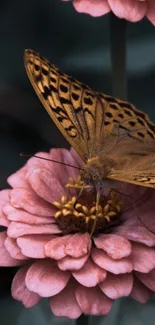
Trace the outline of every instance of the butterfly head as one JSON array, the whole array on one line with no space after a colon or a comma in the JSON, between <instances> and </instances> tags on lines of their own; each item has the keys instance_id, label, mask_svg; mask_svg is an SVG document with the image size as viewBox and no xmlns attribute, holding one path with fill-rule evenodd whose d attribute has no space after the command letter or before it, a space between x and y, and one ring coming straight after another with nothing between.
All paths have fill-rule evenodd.
<instances>
[{"instance_id":1,"label":"butterfly head","mask_svg":"<svg viewBox=\"0 0 155 325\"><path fill-rule=\"evenodd\" d=\"M88 159L86 164L82 170L81 172L81 176L83 180L86 184L92 184L97 190L101 187L101 183L106 179L112 168L114 164L114 162L113 160L109 158L105 158L103 159L99 156L95 157L93 157Z\"/></svg>"}]
</instances>

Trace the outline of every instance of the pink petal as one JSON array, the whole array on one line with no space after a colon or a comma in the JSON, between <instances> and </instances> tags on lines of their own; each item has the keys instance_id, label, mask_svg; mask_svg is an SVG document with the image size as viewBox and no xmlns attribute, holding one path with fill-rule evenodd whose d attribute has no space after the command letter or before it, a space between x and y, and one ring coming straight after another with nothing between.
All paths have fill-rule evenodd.
<instances>
[{"instance_id":1,"label":"pink petal","mask_svg":"<svg viewBox=\"0 0 155 325\"><path fill-rule=\"evenodd\" d=\"M123 18L132 22L136 22L140 20L144 17L146 13L147 7L146 1L124 0L108 0L109 5L114 14L120 18Z\"/></svg>"},{"instance_id":2,"label":"pink petal","mask_svg":"<svg viewBox=\"0 0 155 325\"><path fill-rule=\"evenodd\" d=\"M75 271L81 269L87 260L89 255L84 255L86 256L83 256L79 258L73 258L69 256L67 256L57 262L59 268L64 271L68 270Z\"/></svg>"},{"instance_id":3,"label":"pink petal","mask_svg":"<svg viewBox=\"0 0 155 325\"><path fill-rule=\"evenodd\" d=\"M151 272L147 273L148 274L136 272L136 277L147 287L154 292L155 292L155 270L154 268Z\"/></svg>"},{"instance_id":4,"label":"pink petal","mask_svg":"<svg viewBox=\"0 0 155 325\"><path fill-rule=\"evenodd\" d=\"M8 201L9 201L10 191L11 190L1 190L0 193L0 225L3 226L7 227L9 223L9 221L8 221L6 216L3 210L3 208Z\"/></svg>"},{"instance_id":5,"label":"pink petal","mask_svg":"<svg viewBox=\"0 0 155 325\"><path fill-rule=\"evenodd\" d=\"M90 235L87 233L82 234L78 233L73 235L68 239L68 240L66 244L65 250L66 254L72 257L78 258L83 256L89 253L89 252L91 248L91 242Z\"/></svg>"},{"instance_id":6,"label":"pink petal","mask_svg":"<svg viewBox=\"0 0 155 325\"><path fill-rule=\"evenodd\" d=\"M15 266L22 265L23 263L23 261L12 258L6 249L4 245L5 240L7 236L6 233L7 232L0 232L0 266Z\"/></svg>"},{"instance_id":7,"label":"pink petal","mask_svg":"<svg viewBox=\"0 0 155 325\"><path fill-rule=\"evenodd\" d=\"M72 273L72 274L77 281L81 284L86 287L95 287L99 283L105 280L107 273L106 271L102 269L98 266L94 264L91 260L92 259L88 259L82 268L78 271Z\"/></svg>"},{"instance_id":8,"label":"pink petal","mask_svg":"<svg viewBox=\"0 0 155 325\"><path fill-rule=\"evenodd\" d=\"M93 248L92 251L92 258L95 263L102 268L114 274L127 273L131 272L133 269L133 265L132 261L128 258L123 258L120 260L114 260L109 256L102 250L95 248Z\"/></svg>"},{"instance_id":9,"label":"pink petal","mask_svg":"<svg viewBox=\"0 0 155 325\"><path fill-rule=\"evenodd\" d=\"M18 187L26 188L30 189L30 186L27 180L26 179L27 167L25 166L23 167L16 172L10 176L8 177L7 181L9 185L13 188L18 188L16 187L20 188Z\"/></svg>"},{"instance_id":10,"label":"pink petal","mask_svg":"<svg viewBox=\"0 0 155 325\"><path fill-rule=\"evenodd\" d=\"M117 234L121 235L128 239L129 240L145 244L150 247L155 246L155 234L152 233L147 230L144 226L140 225L135 225L135 227L133 226L121 226L117 228Z\"/></svg>"},{"instance_id":11,"label":"pink petal","mask_svg":"<svg viewBox=\"0 0 155 325\"><path fill-rule=\"evenodd\" d=\"M133 278L131 273L115 275L108 273L107 277L104 282L102 282L99 286L101 289L105 294L105 295L114 300L120 298L120 297L129 296L132 289L133 283Z\"/></svg>"},{"instance_id":12,"label":"pink petal","mask_svg":"<svg viewBox=\"0 0 155 325\"><path fill-rule=\"evenodd\" d=\"M46 217L51 216L55 213L55 209L53 209L52 204L50 204L46 202L42 199L36 195L34 191L30 189L18 188L11 190L10 197L11 200L10 201L12 206L16 208L21 208L32 214L34 214L39 215L43 217L46 216Z\"/></svg>"},{"instance_id":13,"label":"pink petal","mask_svg":"<svg viewBox=\"0 0 155 325\"><path fill-rule=\"evenodd\" d=\"M147 0L147 11L146 15L149 20L150 20L153 25L155 25L155 1L153 0Z\"/></svg>"},{"instance_id":14,"label":"pink petal","mask_svg":"<svg viewBox=\"0 0 155 325\"><path fill-rule=\"evenodd\" d=\"M17 238L24 235L33 234L56 234L61 233L61 231L58 226L54 224L48 225L34 225L34 226L22 223L15 222L11 222L8 228L7 232L8 236L13 238Z\"/></svg>"},{"instance_id":15,"label":"pink petal","mask_svg":"<svg viewBox=\"0 0 155 325\"><path fill-rule=\"evenodd\" d=\"M132 250L131 257L133 264L134 270L144 273L148 273L149 272L154 268L155 268L155 252L154 248L151 248L141 244L132 243Z\"/></svg>"},{"instance_id":16,"label":"pink petal","mask_svg":"<svg viewBox=\"0 0 155 325\"><path fill-rule=\"evenodd\" d=\"M97 287L93 288L87 288L80 285L79 285L76 290L76 293L75 291L77 301L80 307L83 312L84 313L88 315L104 315L108 314L112 306L113 301L104 295L101 290Z\"/></svg>"},{"instance_id":17,"label":"pink petal","mask_svg":"<svg viewBox=\"0 0 155 325\"><path fill-rule=\"evenodd\" d=\"M50 159L50 154L47 152L37 152L35 155L35 156L33 156L28 160L26 164L27 168L27 170L31 169L42 168L40 167L46 168L50 170L53 169L53 162L51 162L45 159L49 159ZM44 158L44 159L42 159L35 157L36 156L38 156ZM57 149L52 149L55 150L59 150Z\"/></svg>"},{"instance_id":18,"label":"pink petal","mask_svg":"<svg viewBox=\"0 0 155 325\"><path fill-rule=\"evenodd\" d=\"M64 163L67 164L77 167L81 167L81 163L80 165L79 162L77 158L75 158L72 152L72 150L60 149L51 149L50 152L50 156L51 158ZM63 186L64 187L68 181L69 177L73 177L75 180L79 174L79 171L75 168L67 166L64 165L62 170L62 165L57 164L56 175L60 182ZM54 174L56 165L55 163L53 166ZM55 150L55 154L54 152ZM63 174L63 178L62 176Z\"/></svg>"},{"instance_id":19,"label":"pink petal","mask_svg":"<svg viewBox=\"0 0 155 325\"><path fill-rule=\"evenodd\" d=\"M74 6L76 10L80 13L85 13L89 14L94 17L98 17L107 14L110 10L110 8L107 2L107 0L95 0L95 3L94 0L74 0L73 3Z\"/></svg>"},{"instance_id":20,"label":"pink petal","mask_svg":"<svg viewBox=\"0 0 155 325\"><path fill-rule=\"evenodd\" d=\"M27 272L25 282L27 287L30 291L38 293L41 297L49 297L57 294L64 289L69 280L70 276L70 272L64 272L60 271L54 262L50 260L44 260L42 261L38 261L33 264L32 265Z\"/></svg>"},{"instance_id":21,"label":"pink petal","mask_svg":"<svg viewBox=\"0 0 155 325\"><path fill-rule=\"evenodd\" d=\"M34 215L27 212L21 209L17 209L12 206L8 203L3 207L3 211L7 216L8 220L13 221L17 221L26 223L34 225L35 224L48 224L55 223L55 218L50 216L51 217L42 217L38 215Z\"/></svg>"},{"instance_id":22,"label":"pink petal","mask_svg":"<svg viewBox=\"0 0 155 325\"><path fill-rule=\"evenodd\" d=\"M143 226L144 228L149 229L150 229L150 232L148 233L153 233L151 234L155 235L155 221L154 216L155 202L155 198L154 191L150 189L150 192L148 189L145 194L141 199L141 203L140 201L138 206L137 204L137 213L139 217L140 220L139 221ZM149 214L148 212L149 209Z\"/></svg>"},{"instance_id":23,"label":"pink petal","mask_svg":"<svg viewBox=\"0 0 155 325\"><path fill-rule=\"evenodd\" d=\"M16 240L9 237L8 236L5 240L4 245L6 249L10 255L13 259L22 260L27 260L27 257L24 256L21 252L21 251L16 242Z\"/></svg>"},{"instance_id":24,"label":"pink petal","mask_svg":"<svg viewBox=\"0 0 155 325\"><path fill-rule=\"evenodd\" d=\"M135 207L135 203L137 207L141 206L143 201L144 205L147 200L148 202L148 197L149 199L151 189L145 187L139 186L136 185L123 182L119 182L119 187L120 193L124 193L128 196L125 198L124 196L123 200L125 203L125 209L128 210L129 208L131 217L135 219L135 215L133 213L133 207ZM127 215L127 220L129 220L128 216ZM120 150L122 150L121 148L120 146ZM123 1L125 0L121 0ZM132 206L132 210L131 208ZM124 220L124 217L123 218Z\"/></svg>"},{"instance_id":25,"label":"pink petal","mask_svg":"<svg viewBox=\"0 0 155 325\"><path fill-rule=\"evenodd\" d=\"M65 251L66 244L71 236L72 235L65 235L67 236L58 237L51 240L45 245L44 249L46 256L52 258L56 260L59 260L63 258L67 255Z\"/></svg>"},{"instance_id":26,"label":"pink petal","mask_svg":"<svg viewBox=\"0 0 155 325\"><path fill-rule=\"evenodd\" d=\"M71 319L75 319L79 317L82 313L81 309L78 304L75 295L75 286L73 281L70 281L64 289L58 294L50 298L50 305L51 309L55 316L60 317L66 317Z\"/></svg>"},{"instance_id":27,"label":"pink petal","mask_svg":"<svg viewBox=\"0 0 155 325\"><path fill-rule=\"evenodd\" d=\"M25 266L19 270L18 271L15 276L12 283L12 287L11 289L13 298L23 303L25 307L31 307L38 303L41 298L40 297L38 294L31 292L26 288L25 283L25 277L29 266Z\"/></svg>"},{"instance_id":28,"label":"pink petal","mask_svg":"<svg viewBox=\"0 0 155 325\"><path fill-rule=\"evenodd\" d=\"M52 176L52 178L57 179L63 187L67 183L69 176L75 176L75 170L77 174L76 169L50 161L45 160L32 157L32 158L28 160L28 166L30 171L32 171L35 169L39 168L43 168L51 172ZM69 150L63 149L54 149L52 148L49 153L42 152L36 153L37 156L41 156L41 157L54 160L60 162L68 163L74 166L75 165L76 166L77 164Z\"/></svg>"},{"instance_id":29,"label":"pink petal","mask_svg":"<svg viewBox=\"0 0 155 325\"><path fill-rule=\"evenodd\" d=\"M141 303L146 303L148 301L152 294L152 291L149 289L141 282L135 277L132 290L130 295L136 300Z\"/></svg>"},{"instance_id":30,"label":"pink petal","mask_svg":"<svg viewBox=\"0 0 155 325\"><path fill-rule=\"evenodd\" d=\"M6 215L5 214L1 212L0 215L0 225L6 227L9 225L9 222Z\"/></svg>"},{"instance_id":31,"label":"pink petal","mask_svg":"<svg viewBox=\"0 0 155 325\"><path fill-rule=\"evenodd\" d=\"M70 163L73 164L77 163L76 164L76 166L80 168L81 168L82 165L83 167L83 161L74 149L72 146L69 151L70 154L73 160L74 161Z\"/></svg>"},{"instance_id":32,"label":"pink petal","mask_svg":"<svg viewBox=\"0 0 155 325\"><path fill-rule=\"evenodd\" d=\"M44 235L40 234L42 235L33 235L35 236L30 235L24 236L17 238L17 243L21 250L24 255L29 257L38 259L39 258L45 258L46 256L44 252L44 245L50 240L52 236L50 235Z\"/></svg>"},{"instance_id":33,"label":"pink petal","mask_svg":"<svg viewBox=\"0 0 155 325\"><path fill-rule=\"evenodd\" d=\"M108 255L114 259L121 259L121 258L129 256L131 252L131 245L129 241L121 236L116 235L112 234L102 234L95 238L94 239L95 244L97 247L98 248L105 250L105 251Z\"/></svg>"},{"instance_id":34,"label":"pink petal","mask_svg":"<svg viewBox=\"0 0 155 325\"><path fill-rule=\"evenodd\" d=\"M9 201L10 195L10 191L12 190L8 189L4 189L6 190L1 190L0 193L0 208L2 204L2 207L5 203Z\"/></svg>"},{"instance_id":35,"label":"pink petal","mask_svg":"<svg viewBox=\"0 0 155 325\"><path fill-rule=\"evenodd\" d=\"M31 173L28 174L27 179L28 179L30 183L32 188L33 188L34 192L36 192L39 197L50 203L51 203L54 201L58 201L64 193L64 189L61 185L59 181L56 177L56 173L54 176L52 172L46 169L40 168L36 168L38 169L34 169Z\"/></svg>"}]
</instances>

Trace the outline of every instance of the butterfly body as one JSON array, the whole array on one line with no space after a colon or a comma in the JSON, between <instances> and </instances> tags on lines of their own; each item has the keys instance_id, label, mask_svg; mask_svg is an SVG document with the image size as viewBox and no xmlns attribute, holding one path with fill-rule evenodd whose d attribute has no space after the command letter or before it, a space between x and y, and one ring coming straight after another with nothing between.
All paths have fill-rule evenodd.
<instances>
[{"instance_id":1,"label":"butterfly body","mask_svg":"<svg viewBox=\"0 0 155 325\"><path fill-rule=\"evenodd\" d=\"M96 188L100 187L104 180L116 180L148 187L155 187L155 126L150 120L146 114L136 109L134 105L113 97L94 91L87 86L61 72L48 61L32 50L26 50L24 56L26 70L30 80L38 96L51 118L64 136L82 159L84 164L82 175L85 182L96 184Z\"/></svg>"},{"instance_id":2,"label":"butterfly body","mask_svg":"<svg viewBox=\"0 0 155 325\"><path fill-rule=\"evenodd\" d=\"M104 160L103 158L100 154L99 156L89 158L81 171L81 176L83 181L87 184L93 184L97 191L98 190L103 186L103 180L104 182L107 178L112 169L112 168L115 164L114 160L109 157L104 157Z\"/></svg>"}]
</instances>

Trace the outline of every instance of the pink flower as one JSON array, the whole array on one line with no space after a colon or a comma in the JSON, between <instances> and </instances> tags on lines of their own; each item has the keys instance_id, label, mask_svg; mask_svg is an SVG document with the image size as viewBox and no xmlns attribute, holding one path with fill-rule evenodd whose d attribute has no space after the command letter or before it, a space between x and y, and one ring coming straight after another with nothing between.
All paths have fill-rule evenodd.
<instances>
[{"instance_id":1,"label":"pink flower","mask_svg":"<svg viewBox=\"0 0 155 325\"><path fill-rule=\"evenodd\" d=\"M29 159L25 166L8 178L8 182L13 188L0 191L0 224L7 229L0 233L0 266L21 266L13 279L12 288L12 296L23 303L25 307L30 307L36 304L43 297L48 297L51 309L56 316L76 319L83 313L93 315L106 315L110 310L114 300L129 295L144 304L155 291L155 235L151 233L155 230L154 216L155 206L155 191L121 183L119 191L130 196L125 199L121 212L117 209L117 216L110 214L107 205L109 201L108 195L103 197L105 201L104 208L104 223L101 215L102 223L97 223L93 236L90 236L84 213L79 211L85 211L86 217L92 203L91 192L86 191L83 197L83 207L78 203L76 212L70 203L66 203L67 188L65 186L69 177L76 178L79 171L73 168L33 157ZM80 160L72 149L70 151L63 149L53 149L48 153L39 153L42 157L56 160L80 167ZM59 205L63 205L62 209L55 208ZM53 204L54 200L61 203ZM73 190L75 196L77 190ZM72 213L68 213L71 208Z\"/></svg>"},{"instance_id":2,"label":"pink flower","mask_svg":"<svg viewBox=\"0 0 155 325\"><path fill-rule=\"evenodd\" d=\"M73 0L73 5L78 12L90 14L91 16L96 17L104 15L111 11L119 18L123 18L132 22L136 22L140 20L145 16L150 20L153 25L155 25L155 1L153 0ZM69 0L62 0L65 1L71 1Z\"/></svg>"}]
</instances>

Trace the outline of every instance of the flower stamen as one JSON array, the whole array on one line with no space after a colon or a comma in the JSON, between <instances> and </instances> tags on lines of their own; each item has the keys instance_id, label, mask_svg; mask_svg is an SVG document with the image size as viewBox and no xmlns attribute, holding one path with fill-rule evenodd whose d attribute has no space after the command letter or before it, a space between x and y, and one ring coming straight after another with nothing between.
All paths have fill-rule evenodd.
<instances>
[{"instance_id":1,"label":"flower stamen","mask_svg":"<svg viewBox=\"0 0 155 325\"><path fill-rule=\"evenodd\" d=\"M87 187L83 183L80 176L79 176L76 181L70 177L69 179L70 183L66 187L72 187L78 191L82 185L83 190L81 194L77 193L77 196L72 196L70 200L66 196L62 196L60 202L53 202L53 205L59 210L55 213L55 217L60 227L63 231L63 233L69 233L82 232L80 233L88 232L92 235L92 228L93 230L93 234L100 232L107 232L113 226L118 224L119 220L118 216L119 216L121 208L121 204L116 197L116 193L111 189L106 197L101 194L100 202L96 208L96 196L93 192L88 192Z\"/></svg>"}]
</instances>

